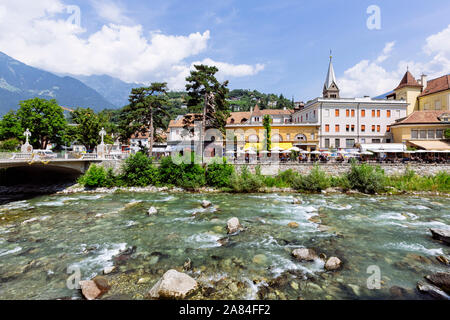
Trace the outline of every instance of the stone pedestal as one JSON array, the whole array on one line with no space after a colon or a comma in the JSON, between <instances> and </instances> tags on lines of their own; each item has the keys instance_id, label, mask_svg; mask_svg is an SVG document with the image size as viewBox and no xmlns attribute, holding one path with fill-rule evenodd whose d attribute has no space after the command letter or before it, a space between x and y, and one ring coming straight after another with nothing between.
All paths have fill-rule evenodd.
<instances>
[{"instance_id":1,"label":"stone pedestal","mask_svg":"<svg viewBox=\"0 0 450 320\"><path fill-rule=\"evenodd\" d=\"M32 153L33 151L33 146L28 143L26 143L21 146L21 153Z\"/></svg>"},{"instance_id":2,"label":"stone pedestal","mask_svg":"<svg viewBox=\"0 0 450 320\"><path fill-rule=\"evenodd\" d=\"M103 159L105 159L105 157L107 153L107 149L106 145L102 143L103 144L98 145L97 148L97 157Z\"/></svg>"}]
</instances>

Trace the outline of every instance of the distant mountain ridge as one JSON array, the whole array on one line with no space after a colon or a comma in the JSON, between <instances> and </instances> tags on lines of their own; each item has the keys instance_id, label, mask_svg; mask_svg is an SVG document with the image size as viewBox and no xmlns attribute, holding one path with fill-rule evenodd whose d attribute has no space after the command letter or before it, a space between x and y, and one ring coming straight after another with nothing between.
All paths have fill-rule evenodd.
<instances>
[{"instance_id":1,"label":"distant mountain ridge","mask_svg":"<svg viewBox=\"0 0 450 320\"><path fill-rule=\"evenodd\" d=\"M7 113L10 110L17 110L19 106L19 101L30 99L36 97L47 99L56 99L60 105L70 108L83 107L89 107L97 111L107 108L112 109L117 107L105 98L98 92L75 78L68 76L61 77L46 71L41 70L27 65L0 52L0 115Z\"/></svg>"},{"instance_id":2,"label":"distant mountain ridge","mask_svg":"<svg viewBox=\"0 0 450 320\"><path fill-rule=\"evenodd\" d=\"M92 88L102 95L106 99L114 105L119 108L128 105L129 101L128 100L132 89L145 86L144 84L132 83L128 83L116 78L106 75L77 76L73 75L73 77L81 81L86 85Z\"/></svg>"}]
</instances>

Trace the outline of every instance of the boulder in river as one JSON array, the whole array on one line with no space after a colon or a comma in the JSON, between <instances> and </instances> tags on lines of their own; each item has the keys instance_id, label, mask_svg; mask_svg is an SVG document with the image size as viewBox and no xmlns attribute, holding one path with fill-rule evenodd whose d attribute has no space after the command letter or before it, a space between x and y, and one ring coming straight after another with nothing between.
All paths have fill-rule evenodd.
<instances>
[{"instance_id":1,"label":"boulder in river","mask_svg":"<svg viewBox=\"0 0 450 320\"><path fill-rule=\"evenodd\" d=\"M148 215L154 215L158 213L158 210L154 207L152 206L148 211Z\"/></svg>"},{"instance_id":2,"label":"boulder in river","mask_svg":"<svg viewBox=\"0 0 450 320\"><path fill-rule=\"evenodd\" d=\"M336 270L340 268L342 263L340 259L336 257L330 257L325 264L325 269L329 271L333 271Z\"/></svg>"},{"instance_id":3,"label":"boulder in river","mask_svg":"<svg viewBox=\"0 0 450 320\"><path fill-rule=\"evenodd\" d=\"M209 201L205 200L203 200L201 204L203 208L207 208L211 206L213 204Z\"/></svg>"},{"instance_id":4,"label":"boulder in river","mask_svg":"<svg viewBox=\"0 0 450 320\"><path fill-rule=\"evenodd\" d=\"M177 271L172 269L166 272L162 277L153 287L149 292L148 296L153 299L183 299L195 291L198 287L198 283L192 278L188 275Z\"/></svg>"},{"instance_id":5,"label":"boulder in river","mask_svg":"<svg viewBox=\"0 0 450 320\"><path fill-rule=\"evenodd\" d=\"M299 227L299 224L296 222L290 222L288 225L288 227L294 229Z\"/></svg>"},{"instance_id":6,"label":"boulder in river","mask_svg":"<svg viewBox=\"0 0 450 320\"><path fill-rule=\"evenodd\" d=\"M109 267L105 267L103 270L103 274L107 275L110 274L116 270L116 267L114 266L107 266Z\"/></svg>"},{"instance_id":7,"label":"boulder in river","mask_svg":"<svg viewBox=\"0 0 450 320\"><path fill-rule=\"evenodd\" d=\"M427 284L422 282L418 282L417 287L418 290L423 293L427 293L433 297L437 299L444 300L450 300L450 296L445 293L444 291L437 287L433 285Z\"/></svg>"},{"instance_id":8,"label":"boulder in river","mask_svg":"<svg viewBox=\"0 0 450 320\"><path fill-rule=\"evenodd\" d=\"M448 272L439 272L425 277L429 282L436 286L445 291L445 292L450 294L450 273Z\"/></svg>"},{"instance_id":9,"label":"boulder in river","mask_svg":"<svg viewBox=\"0 0 450 320\"><path fill-rule=\"evenodd\" d=\"M319 257L313 249L301 248L300 249L296 249L292 251L292 254L297 260L302 261L313 261Z\"/></svg>"},{"instance_id":10,"label":"boulder in river","mask_svg":"<svg viewBox=\"0 0 450 320\"><path fill-rule=\"evenodd\" d=\"M433 239L435 239L443 242L447 244L448 245L450 245L450 230L436 229L430 229Z\"/></svg>"},{"instance_id":11,"label":"boulder in river","mask_svg":"<svg viewBox=\"0 0 450 320\"><path fill-rule=\"evenodd\" d=\"M240 223L238 218L234 217L227 221L227 228L228 234L236 233L237 232L243 229Z\"/></svg>"},{"instance_id":12,"label":"boulder in river","mask_svg":"<svg viewBox=\"0 0 450 320\"><path fill-rule=\"evenodd\" d=\"M100 297L110 289L110 287L106 278L99 276L98 276L91 280L79 281L80 288L84 297L88 300L94 300Z\"/></svg>"}]
</instances>

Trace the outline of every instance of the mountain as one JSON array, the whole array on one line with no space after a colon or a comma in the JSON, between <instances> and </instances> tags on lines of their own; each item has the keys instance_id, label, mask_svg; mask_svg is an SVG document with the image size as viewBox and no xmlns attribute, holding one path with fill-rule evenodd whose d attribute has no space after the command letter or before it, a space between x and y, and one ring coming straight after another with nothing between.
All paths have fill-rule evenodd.
<instances>
[{"instance_id":1,"label":"mountain","mask_svg":"<svg viewBox=\"0 0 450 320\"><path fill-rule=\"evenodd\" d=\"M0 115L4 114L12 109L17 110L20 101L36 97L48 99L56 99L60 105L71 108L82 107L89 107L97 111L107 108L116 108L114 104L110 102L99 93L82 82L72 77L67 76L61 77L45 71L27 65L10 57L0 51Z\"/></svg>"},{"instance_id":2,"label":"mountain","mask_svg":"<svg viewBox=\"0 0 450 320\"><path fill-rule=\"evenodd\" d=\"M81 81L86 85L92 88L102 95L106 99L119 108L124 106L128 104L128 99L132 89L145 86L142 84L132 83L128 83L116 78L111 77L106 75L94 75L90 76L72 76Z\"/></svg>"}]
</instances>

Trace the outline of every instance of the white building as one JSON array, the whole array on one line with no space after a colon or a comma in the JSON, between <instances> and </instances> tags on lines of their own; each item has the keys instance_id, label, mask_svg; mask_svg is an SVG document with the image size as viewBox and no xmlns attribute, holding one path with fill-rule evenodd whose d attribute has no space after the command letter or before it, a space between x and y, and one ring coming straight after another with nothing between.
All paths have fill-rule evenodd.
<instances>
[{"instance_id":1,"label":"white building","mask_svg":"<svg viewBox=\"0 0 450 320\"><path fill-rule=\"evenodd\" d=\"M309 102L302 108L294 113L292 117L294 123L310 123L319 125L319 149L325 149L354 148L356 144L387 143L393 142L390 126L397 120L407 116L407 102L402 100L376 100L368 97L360 98L340 98L331 58L326 81L324 85L323 94L323 98L317 98Z\"/></svg>"}]
</instances>

